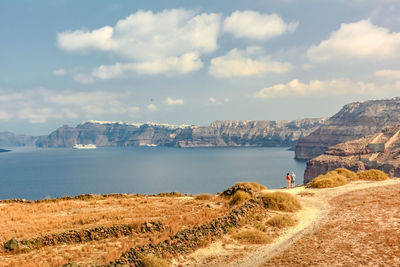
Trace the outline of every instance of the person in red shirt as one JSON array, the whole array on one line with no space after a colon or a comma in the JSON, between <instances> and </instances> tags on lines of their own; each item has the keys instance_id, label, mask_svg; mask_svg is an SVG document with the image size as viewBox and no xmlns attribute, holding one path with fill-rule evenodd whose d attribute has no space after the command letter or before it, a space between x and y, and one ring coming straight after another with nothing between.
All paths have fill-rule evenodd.
<instances>
[{"instance_id":1,"label":"person in red shirt","mask_svg":"<svg viewBox=\"0 0 400 267\"><path fill-rule=\"evenodd\" d=\"M289 174L288 172L286 176L287 184L287 188L290 188L290 183L291 179Z\"/></svg>"}]
</instances>

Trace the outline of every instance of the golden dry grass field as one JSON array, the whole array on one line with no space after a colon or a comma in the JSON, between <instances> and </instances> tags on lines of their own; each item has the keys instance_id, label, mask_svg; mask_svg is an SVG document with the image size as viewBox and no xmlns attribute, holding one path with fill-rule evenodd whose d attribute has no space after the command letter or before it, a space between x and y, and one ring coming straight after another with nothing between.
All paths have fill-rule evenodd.
<instances>
[{"instance_id":1,"label":"golden dry grass field","mask_svg":"<svg viewBox=\"0 0 400 267\"><path fill-rule=\"evenodd\" d=\"M105 264L121 256L122 253L133 246L159 242L174 234L181 229L211 221L214 218L222 216L227 212L229 207L224 199L217 197L213 197L205 200L188 197L164 197L137 196L121 198L117 197L96 198L84 200L61 200L53 202L31 203L0 203L0 240L1 244L12 238L19 240L66 232L70 230L82 230L102 226L111 226L115 224L141 224L147 221L160 221L171 229L165 232L139 233L133 235L75 244L63 244L45 247L25 253L20 252L16 253L0 250L0 266L56 266L71 262L76 262L83 265L88 264Z\"/></svg>"}]
</instances>

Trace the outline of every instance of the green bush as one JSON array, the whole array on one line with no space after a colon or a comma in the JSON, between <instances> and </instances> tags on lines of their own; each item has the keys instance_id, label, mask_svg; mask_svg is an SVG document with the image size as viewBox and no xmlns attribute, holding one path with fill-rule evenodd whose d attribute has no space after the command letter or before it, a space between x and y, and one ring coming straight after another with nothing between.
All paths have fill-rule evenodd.
<instances>
[{"instance_id":1,"label":"green bush","mask_svg":"<svg viewBox=\"0 0 400 267\"><path fill-rule=\"evenodd\" d=\"M382 181L387 179L388 178L387 174L379 170L373 169L365 171L364 171L357 173L357 175L360 180L377 181Z\"/></svg>"},{"instance_id":2,"label":"green bush","mask_svg":"<svg viewBox=\"0 0 400 267\"><path fill-rule=\"evenodd\" d=\"M262 196L262 200L264 204L265 207L269 209L276 210L292 212L301 209L301 205L296 198L292 195L288 193L282 192L274 192L272 193L264 193Z\"/></svg>"}]
</instances>

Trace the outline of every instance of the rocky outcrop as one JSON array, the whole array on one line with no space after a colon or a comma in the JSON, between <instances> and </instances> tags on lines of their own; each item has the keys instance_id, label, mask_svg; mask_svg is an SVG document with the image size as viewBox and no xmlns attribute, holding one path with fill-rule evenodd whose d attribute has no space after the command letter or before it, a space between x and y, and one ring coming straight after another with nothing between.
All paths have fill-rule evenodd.
<instances>
[{"instance_id":1,"label":"rocky outcrop","mask_svg":"<svg viewBox=\"0 0 400 267\"><path fill-rule=\"evenodd\" d=\"M386 173L391 177L400 177L400 140L399 136L400 130L400 125L385 127L380 133L363 137L359 139L342 143L328 148L323 154L307 162L307 165L304 176L304 183L310 182L319 175L338 168L346 168L355 172L371 169L377 169Z\"/></svg>"},{"instance_id":2,"label":"rocky outcrop","mask_svg":"<svg viewBox=\"0 0 400 267\"><path fill-rule=\"evenodd\" d=\"M298 159L310 159L322 154L328 147L351 140L355 140L364 136L380 132L384 127L400 123L400 97L388 100L373 100L369 101L352 103L344 106L339 112L330 118L320 127L307 136L300 138L295 150L295 157Z\"/></svg>"},{"instance_id":3,"label":"rocky outcrop","mask_svg":"<svg viewBox=\"0 0 400 267\"><path fill-rule=\"evenodd\" d=\"M0 132L0 146L4 147L21 146L34 146L39 137L32 136L26 135L17 135L10 132Z\"/></svg>"},{"instance_id":4,"label":"rocky outcrop","mask_svg":"<svg viewBox=\"0 0 400 267\"><path fill-rule=\"evenodd\" d=\"M148 123L140 124L117 122L110 122L90 121L82 123L75 127L63 126L45 137L40 138L35 144L40 147L71 147L77 144L94 144L97 146L151 146L155 145L160 146L183 147L215 147L238 146L291 146L295 145L298 139L309 134L323 123L325 119L300 119L292 121L215 121L209 126L191 126L187 125L175 126L164 124Z\"/></svg>"}]
</instances>

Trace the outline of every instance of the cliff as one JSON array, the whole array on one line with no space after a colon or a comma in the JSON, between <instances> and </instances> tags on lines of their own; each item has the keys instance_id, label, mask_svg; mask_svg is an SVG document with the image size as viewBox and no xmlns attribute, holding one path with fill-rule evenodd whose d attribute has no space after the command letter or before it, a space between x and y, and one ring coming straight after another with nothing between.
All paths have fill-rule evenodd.
<instances>
[{"instance_id":1,"label":"cliff","mask_svg":"<svg viewBox=\"0 0 400 267\"><path fill-rule=\"evenodd\" d=\"M179 147L215 147L238 146L294 146L300 137L307 135L313 131L323 123L325 119L300 119L292 121L215 121L209 126L192 126L186 125L176 126L164 124L150 123L141 124L118 122L112 122L90 121L82 123L75 127L63 126L58 129L47 136L38 139L36 145L40 147L71 147L77 144L94 144L97 146L147 146L151 145Z\"/></svg>"},{"instance_id":2,"label":"cliff","mask_svg":"<svg viewBox=\"0 0 400 267\"><path fill-rule=\"evenodd\" d=\"M400 97L388 100L373 100L369 101L352 103L344 106L339 112L330 118L320 127L307 136L300 138L295 149L295 157L298 159L310 159L322 154L328 147L348 141L358 139L364 136L380 132L384 127L400 123Z\"/></svg>"},{"instance_id":3,"label":"cliff","mask_svg":"<svg viewBox=\"0 0 400 267\"><path fill-rule=\"evenodd\" d=\"M0 146L4 147L21 146L34 146L36 141L37 141L38 137L26 135L17 135L10 132L0 132Z\"/></svg>"},{"instance_id":4,"label":"cliff","mask_svg":"<svg viewBox=\"0 0 400 267\"><path fill-rule=\"evenodd\" d=\"M330 147L321 155L307 162L307 165L304 176L304 183L307 183L311 181L319 175L338 168L346 168L355 172L371 169L378 169L385 172L392 177L400 177L400 140L399 136L400 130L400 125L386 127L379 133L366 136L359 139L346 142Z\"/></svg>"}]
</instances>

